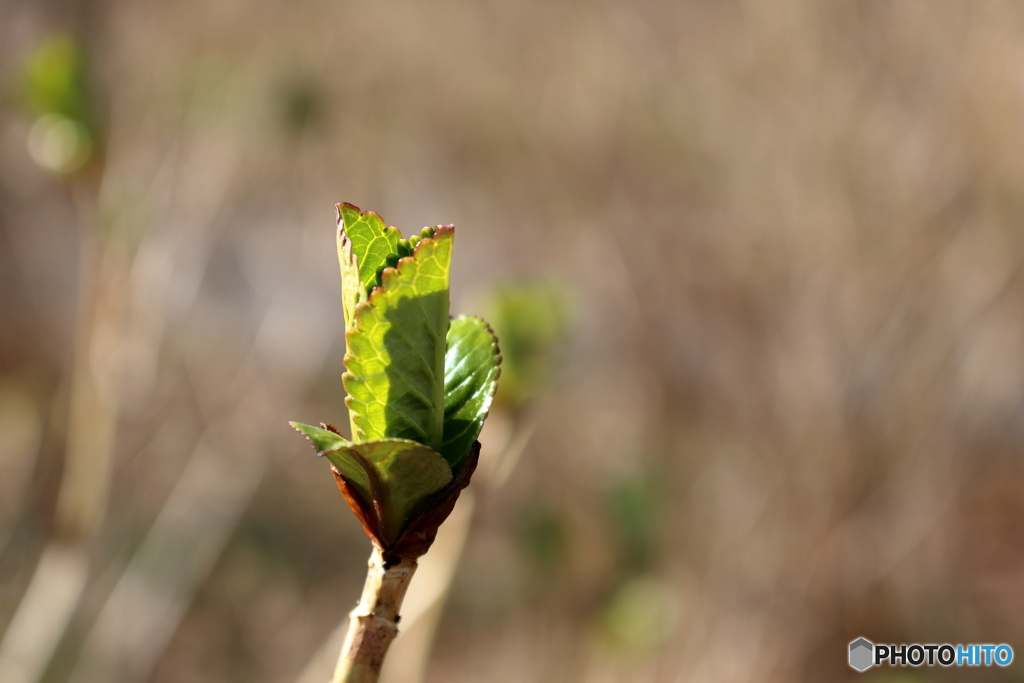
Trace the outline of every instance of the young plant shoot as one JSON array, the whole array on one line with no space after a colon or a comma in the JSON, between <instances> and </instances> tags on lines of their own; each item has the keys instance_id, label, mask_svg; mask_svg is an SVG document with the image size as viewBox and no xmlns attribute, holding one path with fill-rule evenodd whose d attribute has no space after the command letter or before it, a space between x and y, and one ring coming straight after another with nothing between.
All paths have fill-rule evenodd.
<instances>
[{"instance_id":1,"label":"young plant shoot","mask_svg":"<svg viewBox=\"0 0 1024 683\"><path fill-rule=\"evenodd\" d=\"M439 526L452 511L461 490L467 486L476 466L480 447L477 439L495 393L501 359L495 336L483 319L467 316L449 317L449 272L455 227L426 228L407 239L374 212L363 212L349 204L339 204L337 242L341 273L346 345L344 383L352 437L350 442L328 423L318 427L291 422L330 463L338 487L374 545L362 598L350 616L349 628L334 677L334 683L365 683L377 681L387 649L396 635L400 607L418 559L430 548Z\"/></svg>"}]
</instances>

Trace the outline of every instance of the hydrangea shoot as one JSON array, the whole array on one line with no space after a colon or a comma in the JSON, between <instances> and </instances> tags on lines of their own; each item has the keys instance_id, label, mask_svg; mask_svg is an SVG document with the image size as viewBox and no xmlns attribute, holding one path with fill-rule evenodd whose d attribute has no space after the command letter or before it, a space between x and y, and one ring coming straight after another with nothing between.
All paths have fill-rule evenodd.
<instances>
[{"instance_id":1,"label":"hydrangea shoot","mask_svg":"<svg viewBox=\"0 0 1024 683\"><path fill-rule=\"evenodd\" d=\"M449 315L449 273L455 231L453 225L425 229L407 239L374 212L362 212L351 204L339 204L337 244L341 273L346 345L344 383L352 437L350 442L328 423L319 427L291 422L330 463L337 485L375 547L363 596L351 617L349 631L335 675L335 682L376 681L388 646L397 633L398 611L418 558L427 551L476 467L479 450L478 437L495 392L501 360L495 335L481 318Z\"/></svg>"}]
</instances>

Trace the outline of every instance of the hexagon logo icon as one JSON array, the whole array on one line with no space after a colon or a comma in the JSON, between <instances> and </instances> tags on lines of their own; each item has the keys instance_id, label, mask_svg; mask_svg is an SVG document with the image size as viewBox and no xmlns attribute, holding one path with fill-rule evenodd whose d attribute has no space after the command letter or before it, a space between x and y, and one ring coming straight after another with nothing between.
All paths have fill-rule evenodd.
<instances>
[{"instance_id":1,"label":"hexagon logo icon","mask_svg":"<svg viewBox=\"0 0 1024 683\"><path fill-rule=\"evenodd\" d=\"M874 647L873 643L861 637L849 643L849 665L860 673L873 666L873 651Z\"/></svg>"}]
</instances>

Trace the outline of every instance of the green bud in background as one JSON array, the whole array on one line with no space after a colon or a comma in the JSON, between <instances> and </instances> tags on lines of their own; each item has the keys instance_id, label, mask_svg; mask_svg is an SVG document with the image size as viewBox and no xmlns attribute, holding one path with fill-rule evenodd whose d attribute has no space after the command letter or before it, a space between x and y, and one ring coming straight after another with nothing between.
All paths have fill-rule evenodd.
<instances>
[{"instance_id":1,"label":"green bud in background","mask_svg":"<svg viewBox=\"0 0 1024 683\"><path fill-rule=\"evenodd\" d=\"M25 105L35 119L29 134L28 145L31 156L41 166L59 174L70 174L83 168L94 155L97 137L97 129L94 116L90 106L86 81L86 63L81 47L68 36L52 36L41 43L32 51L24 66L22 76L22 92Z\"/></svg>"}]
</instances>

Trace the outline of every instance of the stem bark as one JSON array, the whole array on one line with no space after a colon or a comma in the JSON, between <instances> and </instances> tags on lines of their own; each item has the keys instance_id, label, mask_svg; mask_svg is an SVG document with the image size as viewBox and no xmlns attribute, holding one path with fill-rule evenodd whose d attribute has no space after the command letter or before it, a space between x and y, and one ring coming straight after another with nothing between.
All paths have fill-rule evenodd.
<instances>
[{"instance_id":1,"label":"stem bark","mask_svg":"<svg viewBox=\"0 0 1024 683\"><path fill-rule=\"evenodd\" d=\"M348 630L335 671L332 683L377 683L388 648L398 632L399 611L410 581L417 567L416 561L404 559L398 564L387 566L380 550L375 547L368 563L368 573L360 601L350 614Z\"/></svg>"}]
</instances>

